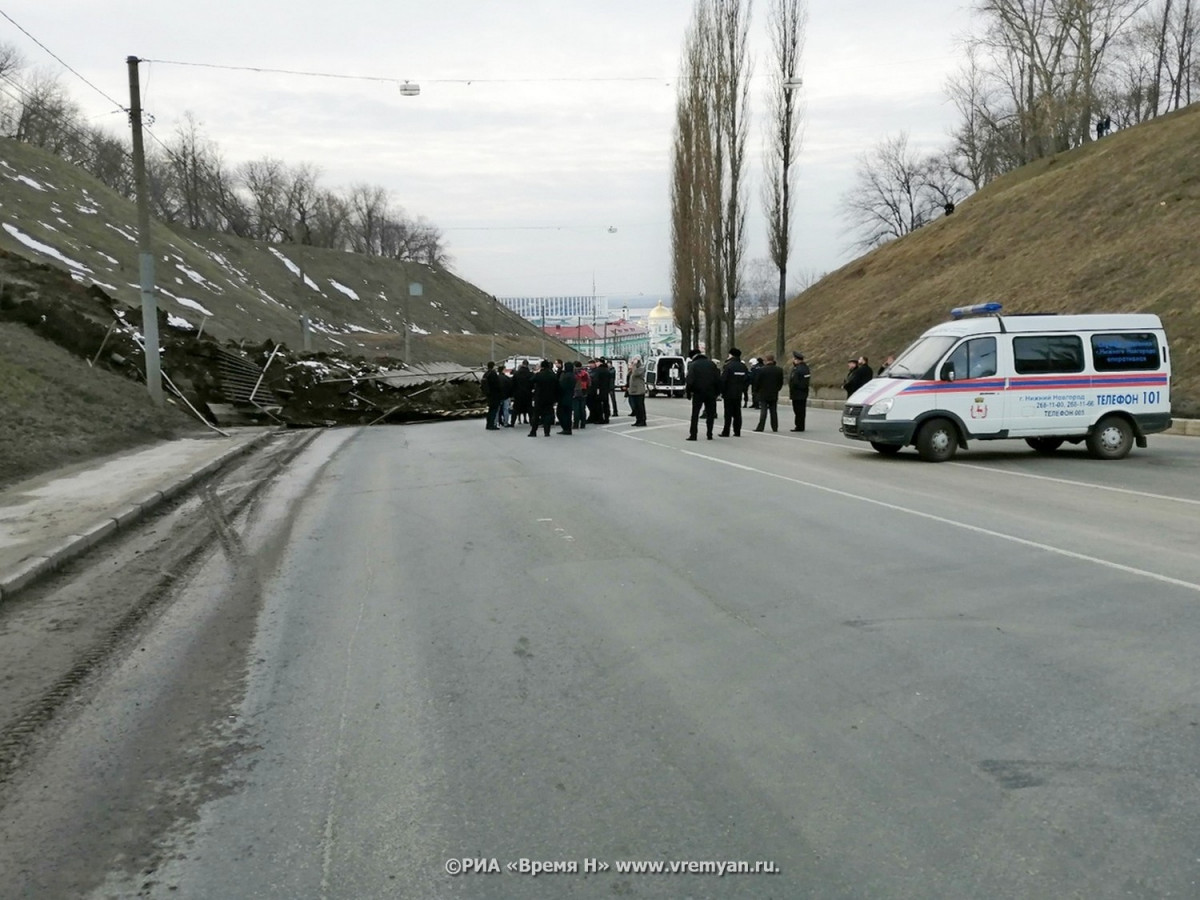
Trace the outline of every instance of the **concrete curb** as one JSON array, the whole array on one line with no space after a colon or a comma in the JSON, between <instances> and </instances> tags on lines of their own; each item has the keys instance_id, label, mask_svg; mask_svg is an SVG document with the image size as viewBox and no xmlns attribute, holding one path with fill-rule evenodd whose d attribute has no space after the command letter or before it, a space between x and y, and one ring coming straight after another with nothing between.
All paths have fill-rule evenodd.
<instances>
[{"instance_id":1,"label":"concrete curb","mask_svg":"<svg viewBox=\"0 0 1200 900\"><path fill-rule=\"evenodd\" d=\"M255 436L239 446L231 448L217 458L190 472L184 474L161 490L153 491L80 531L67 537L45 553L22 561L14 570L0 574L0 603L8 599L37 580L56 570L119 531L138 523L161 505L215 474L235 459L257 448L281 431L273 429Z\"/></svg>"}]
</instances>

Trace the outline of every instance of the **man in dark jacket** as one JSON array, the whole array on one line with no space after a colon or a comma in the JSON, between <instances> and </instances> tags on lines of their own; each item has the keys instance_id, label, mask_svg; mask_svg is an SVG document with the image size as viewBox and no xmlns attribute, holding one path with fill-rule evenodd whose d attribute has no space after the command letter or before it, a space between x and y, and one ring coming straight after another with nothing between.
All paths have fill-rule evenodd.
<instances>
[{"instance_id":1,"label":"man in dark jacket","mask_svg":"<svg viewBox=\"0 0 1200 900\"><path fill-rule=\"evenodd\" d=\"M603 379L597 360L592 359L587 362L588 382L586 397L586 406L587 412L586 423L591 424L603 424L603 416L600 408L601 388Z\"/></svg>"},{"instance_id":2,"label":"man in dark jacket","mask_svg":"<svg viewBox=\"0 0 1200 900\"><path fill-rule=\"evenodd\" d=\"M791 401L794 415L794 426L791 431L798 432L805 431L806 414L811 374L810 368L806 365L804 355L797 351L792 351L793 367L788 378Z\"/></svg>"},{"instance_id":3,"label":"man in dark jacket","mask_svg":"<svg viewBox=\"0 0 1200 900\"><path fill-rule=\"evenodd\" d=\"M851 396L860 388L871 380L873 374L871 370L861 358L853 358L848 361L849 368L843 383L847 398Z\"/></svg>"},{"instance_id":4,"label":"man in dark jacket","mask_svg":"<svg viewBox=\"0 0 1200 900\"><path fill-rule=\"evenodd\" d=\"M756 358L750 369L749 384L750 382L751 409L760 409L757 382L757 377L764 364L763 358Z\"/></svg>"},{"instance_id":5,"label":"man in dark jacket","mask_svg":"<svg viewBox=\"0 0 1200 900\"><path fill-rule=\"evenodd\" d=\"M498 430L497 417L503 398L503 391L499 374L496 369L495 361L489 361L486 366L486 371L482 380L482 390L488 406L486 430Z\"/></svg>"},{"instance_id":6,"label":"man in dark jacket","mask_svg":"<svg viewBox=\"0 0 1200 900\"><path fill-rule=\"evenodd\" d=\"M773 354L767 354L763 366L758 370L756 381L760 411L759 425L753 431L762 432L769 415L772 432L778 432L777 400L784 383L784 376L783 371L777 364Z\"/></svg>"},{"instance_id":7,"label":"man in dark jacket","mask_svg":"<svg viewBox=\"0 0 1200 900\"><path fill-rule=\"evenodd\" d=\"M549 361L542 360L539 371L532 377L533 411L531 419L531 430L527 436L536 437L538 426L542 427L545 436L550 436L550 430L554 420L556 403L560 395L559 376L555 374Z\"/></svg>"},{"instance_id":8,"label":"man in dark jacket","mask_svg":"<svg viewBox=\"0 0 1200 900\"><path fill-rule=\"evenodd\" d=\"M692 402L692 408L688 441L697 441L698 419L703 408L706 425L706 435L710 441L713 437L713 429L716 416L716 400L720 390L721 376L720 370L708 357L698 350L693 350L685 379L685 394Z\"/></svg>"},{"instance_id":9,"label":"man in dark jacket","mask_svg":"<svg viewBox=\"0 0 1200 900\"><path fill-rule=\"evenodd\" d=\"M721 392L724 410L723 429L719 436L730 437L731 427L734 436L740 436L742 421L741 405L749 378L749 369L742 360L740 349L734 347L729 350L729 355L721 374Z\"/></svg>"},{"instance_id":10,"label":"man in dark jacket","mask_svg":"<svg viewBox=\"0 0 1200 900\"><path fill-rule=\"evenodd\" d=\"M560 426L560 433L568 435L572 434L572 420L576 382L573 362L566 362L559 378L558 419Z\"/></svg>"},{"instance_id":11,"label":"man in dark jacket","mask_svg":"<svg viewBox=\"0 0 1200 900\"><path fill-rule=\"evenodd\" d=\"M611 418L610 403L610 395L613 389L614 373L605 358L601 358L597 363L593 376L598 380L597 389L597 399L596 410L601 423L608 424Z\"/></svg>"},{"instance_id":12,"label":"man in dark jacket","mask_svg":"<svg viewBox=\"0 0 1200 900\"><path fill-rule=\"evenodd\" d=\"M513 394L512 413L514 422L519 422L525 424L532 424L531 406L532 396L532 382L535 372L530 369L528 360L522 360L512 377L513 387Z\"/></svg>"}]
</instances>

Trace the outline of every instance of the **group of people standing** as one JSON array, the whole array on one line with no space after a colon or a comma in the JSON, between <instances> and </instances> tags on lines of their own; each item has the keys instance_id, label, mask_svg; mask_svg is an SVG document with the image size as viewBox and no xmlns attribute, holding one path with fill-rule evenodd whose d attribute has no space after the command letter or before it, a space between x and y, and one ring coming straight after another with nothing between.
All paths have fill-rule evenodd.
<instances>
[{"instance_id":1,"label":"group of people standing","mask_svg":"<svg viewBox=\"0 0 1200 900\"><path fill-rule=\"evenodd\" d=\"M528 435L536 438L539 426L548 437L552 426L557 420L560 434L569 435L589 424L605 424L618 414L616 371L604 357L585 363L542 360L535 373L524 360L512 374L497 369L495 362L488 362L481 387L488 404L487 430L496 430L522 423L532 426ZM626 389L636 426L645 426L645 371L640 359L631 360Z\"/></svg>"},{"instance_id":2,"label":"group of people standing","mask_svg":"<svg viewBox=\"0 0 1200 900\"><path fill-rule=\"evenodd\" d=\"M773 432L778 432L777 402L785 381L784 373L773 354L767 354L752 370L743 362L741 350L735 347L729 350L724 366L720 368L701 351L693 350L689 355L690 362L685 382L686 395L692 402L689 434L685 440L694 441L698 439L699 421L703 414L707 439L713 440L717 397L722 398L724 417L720 437L741 437L743 401L749 390L755 395L760 413L755 432L763 432L768 422ZM793 351L792 369L786 380L789 385L795 424L792 431L804 431L811 372L801 352Z\"/></svg>"},{"instance_id":3,"label":"group of people standing","mask_svg":"<svg viewBox=\"0 0 1200 900\"><path fill-rule=\"evenodd\" d=\"M606 424L618 412L616 397L616 373L605 358L584 362L541 361L535 373L524 360L511 375L489 361L481 385L488 404L487 430L530 424L529 437L536 437L540 428L546 437L557 420L560 434L568 435L591 424ZM778 431L778 400L786 380L789 387L796 432L804 432L811 373L802 353L793 350L791 372L785 377L773 354L767 354L751 369L742 360L741 350L732 347L721 369L700 350L692 350L685 380L686 395L692 404L688 441L698 440L699 418L704 417L707 438L713 440L717 398L723 399L724 422L720 437L741 437L743 400L752 391L760 415L755 432L763 432L769 422L772 433ZM631 359L625 388L635 428L646 426L646 369L640 357Z\"/></svg>"}]
</instances>

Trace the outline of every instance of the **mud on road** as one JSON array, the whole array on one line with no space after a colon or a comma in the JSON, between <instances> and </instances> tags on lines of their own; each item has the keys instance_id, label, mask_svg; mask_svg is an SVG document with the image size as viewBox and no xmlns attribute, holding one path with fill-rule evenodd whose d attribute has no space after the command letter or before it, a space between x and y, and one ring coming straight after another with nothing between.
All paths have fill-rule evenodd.
<instances>
[{"instance_id":1,"label":"mud on road","mask_svg":"<svg viewBox=\"0 0 1200 900\"><path fill-rule=\"evenodd\" d=\"M256 451L238 459L210 479L168 505L134 529L119 533L35 586L0 605L0 659L4 660L0 681L0 810L5 806L4 787L41 739L68 715L90 683L113 660L135 650L138 637L170 603L174 585L211 552L235 550L239 539L231 523L234 517L250 509L263 488L320 432L312 431L280 432ZM250 620L243 632L250 633L256 609L252 604L242 612Z\"/></svg>"}]
</instances>

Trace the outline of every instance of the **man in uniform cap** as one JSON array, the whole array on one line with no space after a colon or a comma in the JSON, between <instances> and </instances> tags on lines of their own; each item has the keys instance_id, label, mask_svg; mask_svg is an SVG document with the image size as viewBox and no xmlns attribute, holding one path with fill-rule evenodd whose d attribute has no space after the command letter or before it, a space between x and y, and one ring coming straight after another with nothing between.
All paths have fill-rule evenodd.
<instances>
[{"instance_id":1,"label":"man in uniform cap","mask_svg":"<svg viewBox=\"0 0 1200 900\"><path fill-rule=\"evenodd\" d=\"M739 348L734 347L730 350L721 374L720 388L724 407L724 420L723 429L720 433L720 437L729 437L732 429L733 435L740 437L742 422L741 404L749 378L749 369L741 358L742 354Z\"/></svg>"},{"instance_id":2,"label":"man in uniform cap","mask_svg":"<svg viewBox=\"0 0 1200 900\"><path fill-rule=\"evenodd\" d=\"M794 423L793 432L803 432L805 428L807 402L811 377L811 371L805 362L804 355L798 351L792 351L793 368L789 374L789 387L794 417Z\"/></svg>"}]
</instances>

